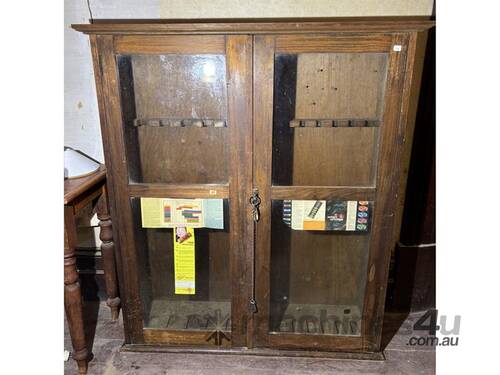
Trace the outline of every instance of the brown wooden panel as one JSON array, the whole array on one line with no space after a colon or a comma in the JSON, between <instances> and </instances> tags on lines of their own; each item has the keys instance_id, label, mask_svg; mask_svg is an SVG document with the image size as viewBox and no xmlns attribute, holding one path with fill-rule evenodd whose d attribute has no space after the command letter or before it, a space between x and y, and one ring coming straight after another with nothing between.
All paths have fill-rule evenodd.
<instances>
[{"instance_id":1,"label":"brown wooden panel","mask_svg":"<svg viewBox=\"0 0 500 375\"><path fill-rule=\"evenodd\" d=\"M349 305L356 305L360 310L362 306L368 249L369 236L361 234L301 231L291 230L289 255L290 259L289 280L289 303L304 304Z\"/></svg>"},{"instance_id":2,"label":"brown wooden panel","mask_svg":"<svg viewBox=\"0 0 500 375\"><path fill-rule=\"evenodd\" d=\"M281 333L269 334L269 343L273 348L296 349L300 349L305 347L310 348L314 348L318 350L330 350L334 348L338 351L349 351L354 352L363 350L363 342L361 337L344 337L320 335L304 335Z\"/></svg>"},{"instance_id":3,"label":"brown wooden panel","mask_svg":"<svg viewBox=\"0 0 500 375\"><path fill-rule=\"evenodd\" d=\"M142 177L142 181L149 183L205 184L206 183L223 183L228 181L228 128L206 127L202 128L192 127L163 127L141 126L138 130L140 149L140 158Z\"/></svg>"},{"instance_id":4,"label":"brown wooden panel","mask_svg":"<svg viewBox=\"0 0 500 375\"><path fill-rule=\"evenodd\" d=\"M370 119L375 120L380 119L380 112L383 107L383 96L387 66L387 54L383 53L315 53L311 54L298 54L297 76L296 105L295 118L300 119Z\"/></svg>"},{"instance_id":5,"label":"brown wooden panel","mask_svg":"<svg viewBox=\"0 0 500 375\"><path fill-rule=\"evenodd\" d=\"M258 303L258 310L254 317L255 342L256 346L267 346L267 339L269 328L270 278L269 272L270 266L271 228L271 180L272 158L272 138L274 62L274 36L255 36L254 41L254 77L261 77L254 84L254 147L257 152L254 153L254 164L255 168L254 179L254 185L258 189L261 200L260 211L260 222L255 226L256 236L254 262L255 282L255 296Z\"/></svg>"},{"instance_id":6,"label":"brown wooden panel","mask_svg":"<svg viewBox=\"0 0 500 375\"><path fill-rule=\"evenodd\" d=\"M337 36L333 39L331 35L280 35L276 37L276 53L311 53L334 52L388 52L391 46L392 40L390 35L351 36Z\"/></svg>"},{"instance_id":7,"label":"brown wooden panel","mask_svg":"<svg viewBox=\"0 0 500 375\"><path fill-rule=\"evenodd\" d=\"M213 56L194 56L178 55L160 56L134 55L132 61L136 114L139 120L164 118L191 119L215 119L219 120L227 118L226 71L225 57L221 55ZM134 182L163 183L212 183L227 182L228 128L202 127L138 126L137 131L137 139L140 157L141 180ZM138 152L130 148L129 153ZM124 124L129 128L133 124Z\"/></svg>"},{"instance_id":8,"label":"brown wooden panel","mask_svg":"<svg viewBox=\"0 0 500 375\"><path fill-rule=\"evenodd\" d=\"M132 55L132 61L137 118L173 118L186 119L190 118L203 119L226 119L227 108L226 81L226 58L222 55L177 55Z\"/></svg>"},{"instance_id":9,"label":"brown wooden panel","mask_svg":"<svg viewBox=\"0 0 500 375\"><path fill-rule=\"evenodd\" d=\"M81 24L71 25L74 29L86 33L127 34L180 34L187 33L210 34L229 34L234 33L238 34L301 33L327 33L336 32L340 33L361 32L393 32L420 31L435 26L435 21L429 21L429 17L338 17L336 18L291 18L234 20L223 19L217 20L211 19L151 20L94 20L94 24Z\"/></svg>"},{"instance_id":10,"label":"brown wooden panel","mask_svg":"<svg viewBox=\"0 0 500 375\"><path fill-rule=\"evenodd\" d=\"M388 79L385 97L384 123L381 127L380 144L377 165L378 169L376 183L377 189L376 206L373 217L367 280L363 315L366 319L363 329L363 334L365 338L365 349L369 351L375 351L380 349L384 306L389 264L391 252L394 245L394 222L401 165L402 140L405 133L405 125L400 122L401 110L401 103L409 98L403 98L402 94L410 91L404 89L405 84L411 84L410 74L405 74L413 69L415 38L409 46L409 35L394 35L394 44L402 45L402 52L394 51L390 53Z\"/></svg>"},{"instance_id":11,"label":"brown wooden panel","mask_svg":"<svg viewBox=\"0 0 500 375\"><path fill-rule=\"evenodd\" d=\"M128 174L125 156L125 149L120 102L120 90L118 82L118 74L115 56L113 52L113 36L97 36L96 42L98 49L100 67L102 71L102 102L105 108L105 122L107 126L103 143L110 143L106 147L109 157L106 161L112 172L112 190L114 195L113 204L114 220L117 224L120 246L120 264L123 276L120 280L124 303L123 309L126 332L129 340L133 343L143 343L143 337L142 328L143 322L142 307L139 294L140 286L139 276L137 270L137 261L134 242L132 217L127 188L128 182Z\"/></svg>"},{"instance_id":12,"label":"brown wooden panel","mask_svg":"<svg viewBox=\"0 0 500 375\"><path fill-rule=\"evenodd\" d=\"M379 129L375 127L353 128L316 128L294 128L293 175L293 185L342 186L372 186L374 182L375 171L376 151Z\"/></svg>"},{"instance_id":13,"label":"brown wooden panel","mask_svg":"<svg viewBox=\"0 0 500 375\"><path fill-rule=\"evenodd\" d=\"M131 184L129 187L129 195L132 197L147 197L170 198L228 198L228 185L226 184L219 185L215 184L190 184L186 185L174 184Z\"/></svg>"},{"instance_id":14,"label":"brown wooden panel","mask_svg":"<svg viewBox=\"0 0 500 375\"><path fill-rule=\"evenodd\" d=\"M247 330L252 328L249 323L249 316L248 307L252 282L250 270L252 260L253 238L253 224L250 206L248 200L252 193L252 154L253 150L252 139L252 47L253 41L251 36L245 35L236 35L226 37L226 51L228 71L228 84L231 90L228 99L228 121L230 152L229 177L230 222L231 231L230 236L231 254L232 294L232 343L233 347L247 346Z\"/></svg>"},{"instance_id":15,"label":"brown wooden panel","mask_svg":"<svg viewBox=\"0 0 500 375\"><path fill-rule=\"evenodd\" d=\"M271 198L279 200L293 200L291 199L307 200L311 199L318 200L339 199L337 200L374 200L376 189L372 187L342 186L273 186L272 191Z\"/></svg>"},{"instance_id":16,"label":"brown wooden panel","mask_svg":"<svg viewBox=\"0 0 500 375\"><path fill-rule=\"evenodd\" d=\"M179 345L201 345L214 346L210 344L214 340L208 340L209 332L197 331L177 331L153 329L144 329L144 340L146 344ZM230 341L223 339L221 347L227 347L231 345ZM231 338L231 332L223 332L227 337Z\"/></svg>"},{"instance_id":17,"label":"brown wooden panel","mask_svg":"<svg viewBox=\"0 0 500 375\"><path fill-rule=\"evenodd\" d=\"M225 54L225 40L223 35L215 35L211 36L205 35L196 36L190 35L158 36L132 35L126 35L115 37L115 53L120 54L204 54Z\"/></svg>"}]
</instances>

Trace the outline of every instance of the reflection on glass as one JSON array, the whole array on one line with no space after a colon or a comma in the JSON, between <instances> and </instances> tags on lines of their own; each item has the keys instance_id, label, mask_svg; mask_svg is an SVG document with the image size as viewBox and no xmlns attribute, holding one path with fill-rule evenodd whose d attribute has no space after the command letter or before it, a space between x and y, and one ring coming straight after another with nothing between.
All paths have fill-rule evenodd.
<instances>
[{"instance_id":1,"label":"reflection on glass","mask_svg":"<svg viewBox=\"0 0 500 375\"><path fill-rule=\"evenodd\" d=\"M290 201L273 200L272 204L271 247L271 292L270 331L275 332L308 334L360 336L361 330L361 316L363 305L370 234L369 217L373 208L372 202L363 201L354 209L356 224L359 217L366 227L349 227L348 204L342 209L339 201L327 201L321 206L326 208L322 213L328 222L321 230L292 229L297 227L297 219L289 216ZM320 201L310 201L305 211L303 221L314 221L309 216L311 212L317 211L315 217L321 211L315 209Z\"/></svg>"},{"instance_id":2,"label":"reflection on glass","mask_svg":"<svg viewBox=\"0 0 500 375\"><path fill-rule=\"evenodd\" d=\"M224 199L224 229L194 228L195 246L195 294L176 294L175 286L174 257L174 246L173 229L167 228L142 228L140 198L131 198L134 220L135 236L140 279L140 294L142 302L144 315L144 327L171 330L214 330L231 331L231 289L229 269L229 230L228 201Z\"/></svg>"},{"instance_id":3,"label":"reflection on glass","mask_svg":"<svg viewBox=\"0 0 500 375\"><path fill-rule=\"evenodd\" d=\"M130 182L161 183L227 183L227 96L225 55L172 55L118 55L122 113Z\"/></svg>"},{"instance_id":4,"label":"reflection on glass","mask_svg":"<svg viewBox=\"0 0 500 375\"><path fill-rule=\"evenodd\" d=\"M370 186L374 184L376 154L379 132L379 128L383 124L384 93L387 71L387 55L380 53L306 53L304 54L283 54L275 56L273 134L273 184L278 185L336 186Z\"/></svg>"}]
</instances>

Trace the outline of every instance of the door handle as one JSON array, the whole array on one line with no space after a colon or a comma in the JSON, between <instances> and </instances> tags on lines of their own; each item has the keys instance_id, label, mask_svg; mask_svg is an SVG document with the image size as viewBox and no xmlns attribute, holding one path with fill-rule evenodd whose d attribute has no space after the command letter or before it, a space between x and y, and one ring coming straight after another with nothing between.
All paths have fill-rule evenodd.
<instances>
[{"instance_id":1,"label":"door handle","mask_svg":"<svg viewBox=\"0 0 500 375\"><path fill-rule=\"evenodd\" d=\"M261 200L258 194L258 189L253 189L253 191L252 195L249 200L249 202L252 206L252 213L254 222L258 222L260 219L260 215L259 206L261 202Z\"/></svg>"}]
</instances>

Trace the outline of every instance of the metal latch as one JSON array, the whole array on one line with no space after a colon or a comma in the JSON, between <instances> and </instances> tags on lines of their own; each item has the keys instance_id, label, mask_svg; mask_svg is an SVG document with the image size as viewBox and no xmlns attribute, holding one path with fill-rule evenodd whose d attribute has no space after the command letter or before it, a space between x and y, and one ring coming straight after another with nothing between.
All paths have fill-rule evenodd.
<instances>
[{"instance_id":1,"label":"metal latch","mask_svg":"<svg viewBox=\"0 0 500 375\"><path fill-rule=\"evenodd\" d=\"M249 200L249 203L253 206L252 209L253 218L254 222L258 222L260 218L260 214L259 207L261 200L259 196L258 195L258 189L253 189L253 193Z\"/></svg>"}]
</instances>

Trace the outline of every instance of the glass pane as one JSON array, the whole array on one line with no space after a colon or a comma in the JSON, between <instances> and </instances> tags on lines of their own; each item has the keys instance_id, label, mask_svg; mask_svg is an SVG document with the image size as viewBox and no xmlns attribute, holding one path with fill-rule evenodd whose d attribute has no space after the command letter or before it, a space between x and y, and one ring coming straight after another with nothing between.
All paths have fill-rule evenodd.
<instances>
[{"instance_id":1,"label":"glass pane","mask_svg":"<svg viewBox=\"0 0 500 375\"><path fill-rule=\"evenodd\" d=\"M229 232L228 201L224 200L223 204L224 218L224 229L194 228L195 245L194 256L195 271L194 294L176 294L176 287L175 262L174 247L173 228L143 228L141 224L141 198L131 198L133 212L137 255L140 279L140 291L144 312L144 327L172 330L214 330L218 327L225 331L231 331L231 287L229 269Z\"/></svg>"},{"instance_id":2,"label":"glass pane","mask_svg":"<svg viewBox=\"0 0 500 375\"><path fill-rule=\"evenodd\" d=\"M120 81L122 113L130 181L149 183L227 183L227 111L226 66L224 55L122 55L117 58Z\"/></svg>"},{"instance_id":3,"label":"glass pane","mask_svg":"<svg viewBox=\"0 0 500 375\"><path fill-rule=\"evenodd\" d=\"M273 134L273 185L335 186L372 186L374 182L379 128L383 121L383 109L384 93L387 70L387 55L382 53L306 53L302 54L283 54L275 56Z\"/></svg>"},{"instance_id":4,"label":"glass pane","mask_svg":"<svg viewBox=\"0 0 500 375\"><path fill-rule=\"evenodd\" d=\"M361 332L361 319L367 270L368 251L370 236L370 224L373 208L373 202L341 201L288 201L274 200L272 204L271 249L271 292L270 331L303 334L339 335L359 336ZM323 228L320 230L294 229L294 228ZM300 203L298 210L295 203Z\"/></svg>"}]
</instances>

